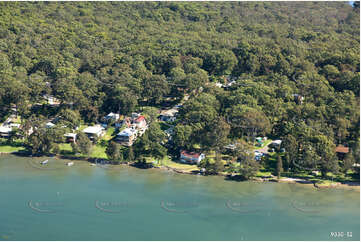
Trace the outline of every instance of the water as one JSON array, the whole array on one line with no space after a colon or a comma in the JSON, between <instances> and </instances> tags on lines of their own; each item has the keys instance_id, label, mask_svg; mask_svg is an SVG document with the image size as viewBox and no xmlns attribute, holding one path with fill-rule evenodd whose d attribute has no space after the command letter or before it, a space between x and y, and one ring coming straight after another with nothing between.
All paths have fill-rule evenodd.
<instances>
[{"instance_id":1,"label":"water","mask_svg":"<svg viewBox=\"0 0 361 242\"><path fill-rule=\"evenodd\" d=\"M42 166L38 163L46 158L28 158L2 155L0 161L0 240L360 240L360 205L359 192L339 189L318 191L310 186L289 184L261 183L225 181L223 177L207 177L177 174L156 169L143 170L125 166L109 168L95 167L84 161L76 161L73 167L64 166L67 161L50 158L47 166ZM343 232L336 237L330 232Z\"/></svg>"}]
</instances>

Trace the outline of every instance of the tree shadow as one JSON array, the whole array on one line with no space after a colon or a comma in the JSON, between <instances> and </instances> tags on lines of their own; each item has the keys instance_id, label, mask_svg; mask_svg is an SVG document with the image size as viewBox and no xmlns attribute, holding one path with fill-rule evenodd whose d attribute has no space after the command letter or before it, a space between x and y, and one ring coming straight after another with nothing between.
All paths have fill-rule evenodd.
<instances>
[{"instance_id":1,"label":"tree shadow","mask_svg":"<svg viewBox=\"0 0 361 242\"><path fill-rule=\"evenodd\" d=\"M231 181L235 181L239 182L243 181L247 181L248 180L243 177L239 175L232 175L234 176L230 175L227 175L225 178L225 180Z\"/></svg>"}]
</instances>

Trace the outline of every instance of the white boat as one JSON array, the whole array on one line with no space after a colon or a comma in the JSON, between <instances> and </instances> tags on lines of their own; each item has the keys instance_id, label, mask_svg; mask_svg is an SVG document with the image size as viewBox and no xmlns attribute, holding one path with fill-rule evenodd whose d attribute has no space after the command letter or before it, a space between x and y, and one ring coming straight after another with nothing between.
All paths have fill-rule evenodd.
<instances>
[{"instance_id":1,"label":"white boat","mask_svg":"<svg viewBox=\"0 0 361 242\"><path fill-rule=\"evenodd\" d=\"M45 160L40 163L40 164L44 165L48 163L48 160Z\"/></svg>"},{"instance_id":2,"label":"white boat","mask_svg":"<svg viewBox=\"0 0 361 242\"><path fill-rule=\"evenodd\" d=\"M69 162L65 164L68 166L73 166L74 164L74 162Z\"/></svg>"}]
</instances>

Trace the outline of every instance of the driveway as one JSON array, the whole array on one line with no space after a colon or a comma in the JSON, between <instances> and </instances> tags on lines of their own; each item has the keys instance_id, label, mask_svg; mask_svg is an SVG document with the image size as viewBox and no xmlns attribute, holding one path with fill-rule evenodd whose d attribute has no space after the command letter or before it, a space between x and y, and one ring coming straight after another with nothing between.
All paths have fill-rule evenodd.
<instances>
[{"instance_id":1,"label":"driveway","mask_svg":"<svg viewBox=\"0 0 361 242\"><path fill-rule=\"evenodd\" d=\"M254 152L256 151L266 154L270 153L268 151L269 148L267 147L273 142L269 142L267 145L261 148L255 149Z\"/></svg>"}]
</instances>

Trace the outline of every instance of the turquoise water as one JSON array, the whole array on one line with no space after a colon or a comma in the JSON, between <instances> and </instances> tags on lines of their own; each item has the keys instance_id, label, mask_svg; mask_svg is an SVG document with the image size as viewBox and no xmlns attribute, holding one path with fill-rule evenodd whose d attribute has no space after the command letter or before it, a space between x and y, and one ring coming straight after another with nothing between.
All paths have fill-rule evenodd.
<instances>
[{"instance_id":1,"label":"turquoise water","mask_svg":"<svg viewBox=\"0 0 361 242\"><path fill-rule=\"evenodd\" d=\"M76 161L73 167L65 166L66 160L49 159L49 164L45 166L38 165L45 158L28 158L4 155L0 159L0 240L360 240L360 192L338 189L318 191L309 186L289 184L238 182L226 181L221 177L207 177L177 174L157 169L144 170L123 166L110 168L93 166L83 161ZM338 237L331 236L331 232L341 232Z\"/></svg>"}]
</instances>

